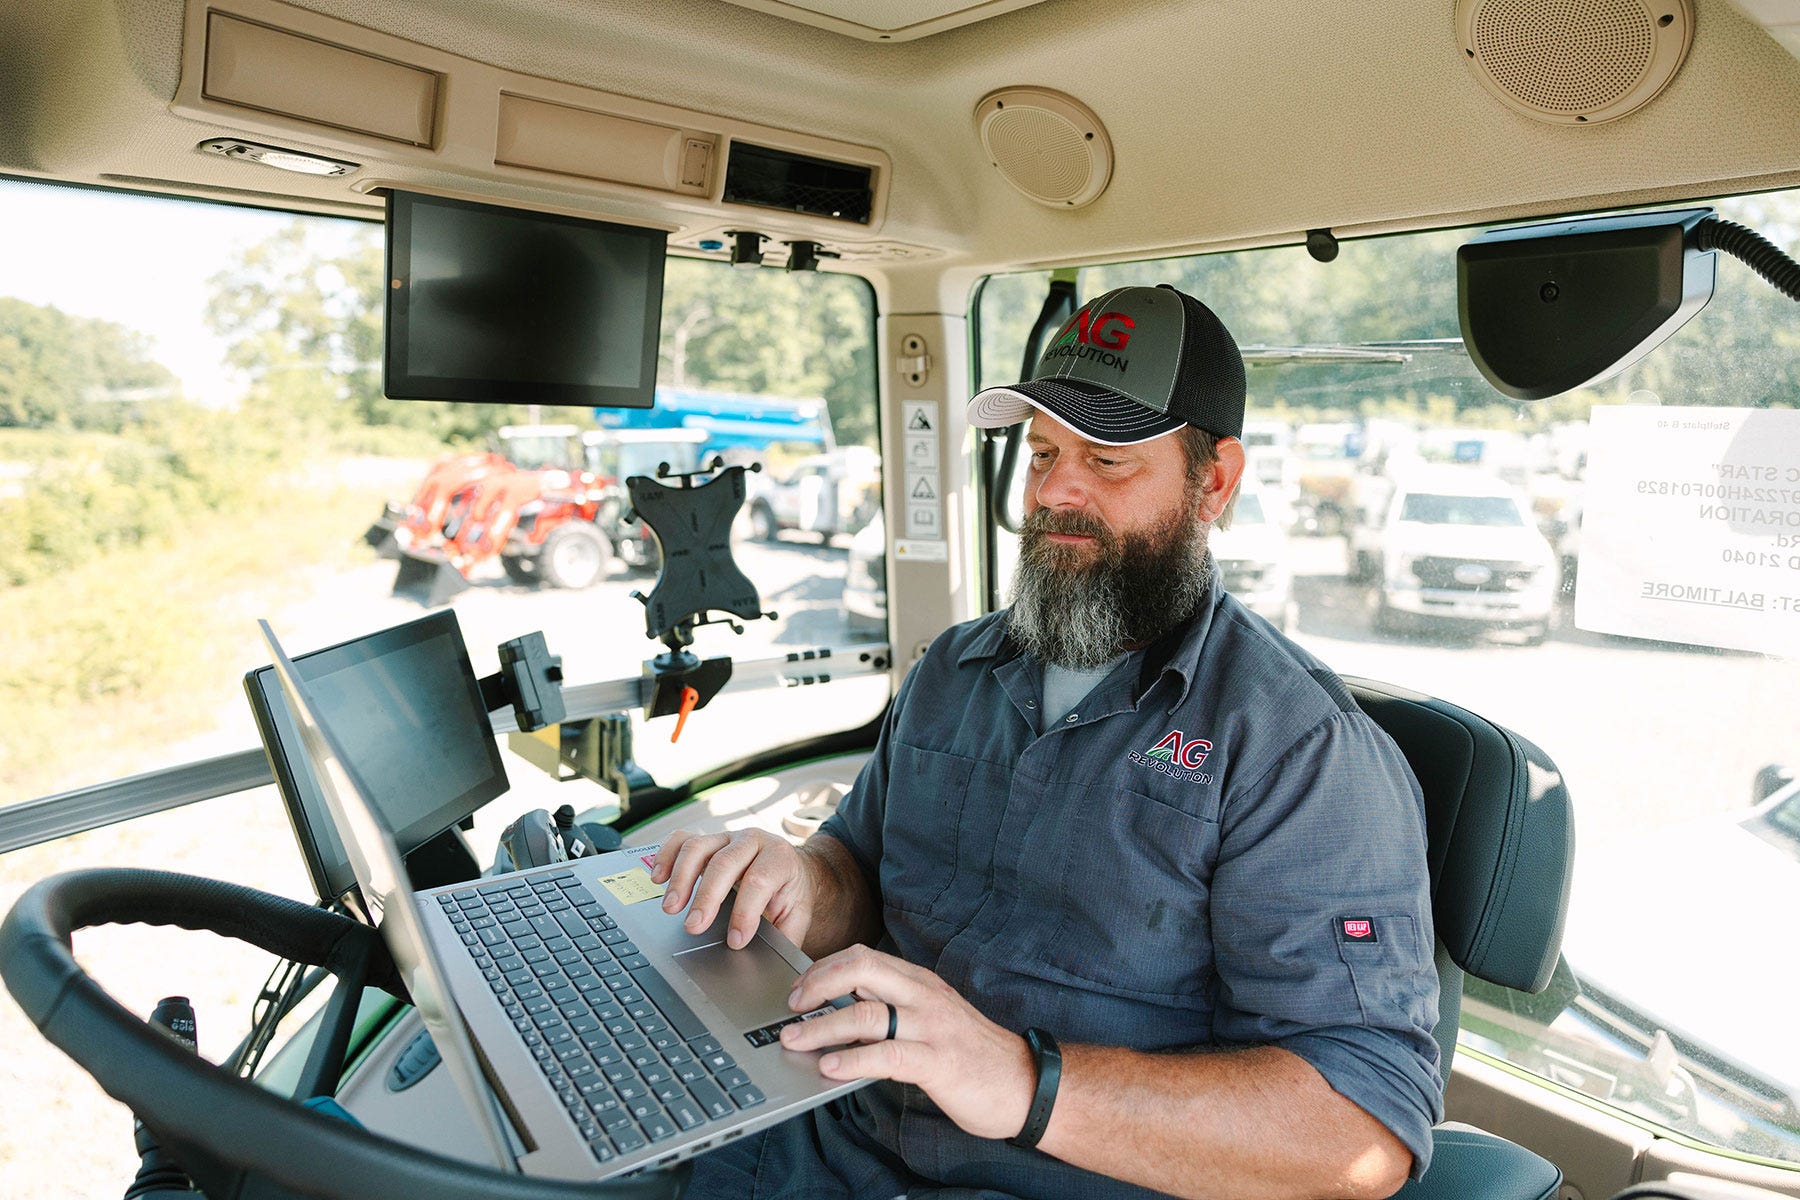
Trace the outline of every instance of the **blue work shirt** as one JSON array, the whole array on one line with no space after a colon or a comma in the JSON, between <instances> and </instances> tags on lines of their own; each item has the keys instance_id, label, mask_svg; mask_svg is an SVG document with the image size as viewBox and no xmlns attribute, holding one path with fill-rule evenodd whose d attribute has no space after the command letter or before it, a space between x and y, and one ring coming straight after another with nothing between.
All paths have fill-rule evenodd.
<instances>
[{"instance_id":1,"label":"blue work shirt","mask_svg":"<svg viewBox=\"0 0 1800 1200\"><path fill-rule=\"evenodd\" d=\"M1194 618L1156 645L1131 653L1071 711L1040 733L1042 666L1006 638L1004 612L946 630L907 676L885 721L878 748L823 833L843 842L877 890L886 932L882 947L936 973L1003 1028L1044 1027L1061 1040L1155 1051L1276 1045L1306 1059L1337 1090L1387 1126L1414 1155L1413 1176L1425 1170L1443 1092L1432 1031L1438 1008L1422 797L1402 754L1325 667L1213 583ZM812 1124L804 1139L857 1195L928 1195L936 1188L1027 1197L1143 1197L1146 1190L960 1130L914 1086L880 1082L790 1125Z\"/></svg>"}]
</instances>

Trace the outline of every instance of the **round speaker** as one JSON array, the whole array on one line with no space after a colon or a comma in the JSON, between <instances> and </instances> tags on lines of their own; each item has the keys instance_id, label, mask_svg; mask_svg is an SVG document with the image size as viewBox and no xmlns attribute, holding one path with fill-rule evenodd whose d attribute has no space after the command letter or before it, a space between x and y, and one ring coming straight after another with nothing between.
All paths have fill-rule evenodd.
<instances>
[{"instance_id":1,"label":"round speaker","mask_svg":"<svg viewBox=\"0 0 1800 1200\"><path fill-rule=\"evenodd\" d=\"M1457 0L1456 17L1460 49L1479 83L1509 108L1538 120L1561 124L1597 124L1630 114L1654 98L1679 70L1691 45L1694 23L1693 0Z\"/></svg>"},{"instance_id":2,"label":"round speaker","mask_svg":"<svg viewBox=\"0 0 1800 1200\"><path fill-rule=\"evenodd\" d=\"M1047 89L1020 87L993 92L978 104L975 115L978 134L988 158L1008 184L1033 201L1058 208L1080 207L1094 201L1109 185L1112 168L1112 151L1109 136L1093 112L1071 97Z\"/></svg>"}]
</instances>

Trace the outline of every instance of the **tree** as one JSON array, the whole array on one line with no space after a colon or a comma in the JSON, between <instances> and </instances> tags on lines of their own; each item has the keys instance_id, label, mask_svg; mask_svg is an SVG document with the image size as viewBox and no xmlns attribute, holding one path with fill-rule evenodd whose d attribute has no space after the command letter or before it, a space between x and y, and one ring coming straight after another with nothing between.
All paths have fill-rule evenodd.
<instances>
[{"instance_id":1,"label":"tree","mask_svg":"<svg viewBox=\"0 0 1800 1200\"><path fill-rule=\"evenodd\" d=\"M385 273L380 231L369 227L346 239L315 222L296 219L264 240L244 248L233 265L210 279L214 291L205 315L210 328L228 342L227 361L251 377L250 404L319 421L337 429L359 426L397 426L430 432L449 439L477 439L509 418L486 405L389 400L382 392L383 316Z\"/></svg>"},{"instance_id":2,"label":"tree","mask_svg":"<svg viewBox=\"0 0 1800 1200\"><path fill-rule=\"evenodd\" d=\"M675 381L678 371L686 386L826 400L839 444L875 444L876 424L873 313L868 288L858 280L828 274L735 270L718 263L671 258L665 272L659 380Z\"/></svg>"},{"instance_id":3,"label":"tree","mask_svg":"<svg viewBox=\"0 0 1800 1200\"><path fill-rule=\"evenodd\" d=\"M178 391L176 377L152 358L147 337L113 322L75 316L13 298L0 298L0 426L43 428L114 429L137 408L134 402L171 397Z\"/></svg>"}]
</instances>

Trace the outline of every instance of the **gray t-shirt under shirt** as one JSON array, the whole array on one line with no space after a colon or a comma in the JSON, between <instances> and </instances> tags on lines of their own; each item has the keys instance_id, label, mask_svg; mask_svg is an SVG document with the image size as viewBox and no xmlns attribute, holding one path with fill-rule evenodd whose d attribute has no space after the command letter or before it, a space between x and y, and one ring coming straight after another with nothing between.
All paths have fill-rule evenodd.
<instances>
[{"instance_id":1,"label":"gray t-shirt under shirt","mask_svg":"<svg viewBox=\"0 0 1800 1200\"><path fill-rule=\"evenodd\" d=\"M1075 670L1047 663L1044 668L1042 724L1038 732L1043 733L1060 721L1127 657L1127 653L1122 653L1093 670Z\"/></svg>"}]
</instances>

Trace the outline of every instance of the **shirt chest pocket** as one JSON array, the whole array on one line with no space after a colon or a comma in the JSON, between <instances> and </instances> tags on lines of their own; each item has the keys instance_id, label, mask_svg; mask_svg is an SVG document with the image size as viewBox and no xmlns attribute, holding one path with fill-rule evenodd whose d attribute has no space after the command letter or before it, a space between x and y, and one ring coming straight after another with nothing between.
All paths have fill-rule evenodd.
<instances>
[{"instance_id":1,"label":"shirt chest pocket","mask_svg":"<svg viewBox=\"0 0 1800 1200\"><path fill-rule=\"evenodd\" d=\"M957 875L959 835L974 765L974 760L895 742L883 820L883 853L880 869L882 902L911 915L939 916L939 903Z\"/></svg>"},{"instance_id":2,"label":"shirt chest pocket","mask_svg":"<svg viewBox=\"0 0 1800 1200\"><path fill-rule=\"evenodd\" d=\"M1075 818L1058 877L1046 881L1060 896L1061 921L1046 922L1050 932L1040 945L1041 964L1053 973L1141 998L1201 1009L1210 1003L1205 993L1213 962L1208 904L1211 870L1218 851L1219 829L1217 821L1188 813L1138 792L1095 789Z\"/></svg>"}]
</instances>

